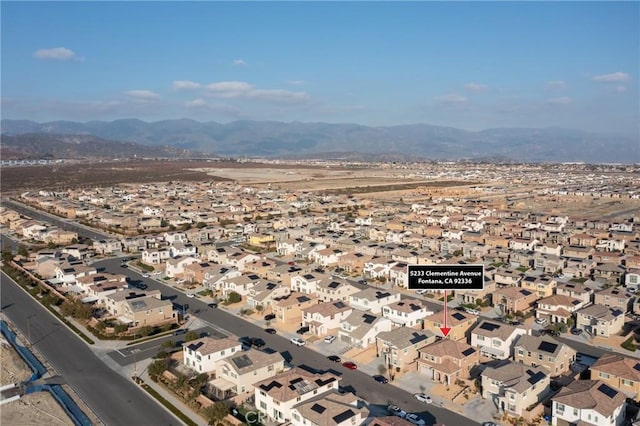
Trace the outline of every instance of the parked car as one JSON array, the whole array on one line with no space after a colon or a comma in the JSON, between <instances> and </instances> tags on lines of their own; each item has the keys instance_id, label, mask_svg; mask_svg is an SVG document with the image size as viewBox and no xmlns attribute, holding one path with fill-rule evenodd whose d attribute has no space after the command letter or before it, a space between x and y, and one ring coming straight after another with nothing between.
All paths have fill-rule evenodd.
<instances>
[{"instance_id":1,"label":"parked car","mask_svg":"<svg viewBox=\"0 0 640 426\"><path fill-rule=\"evenodd\" d=\"M328 336L326 336L324 340L325 343L329 343L329 344L335 341L336 340L336 336L332 335Z\"/></svg>"},{"instance_id":2,"label":"parked car","mask_svg":"<svg viewBox=\"0 0 640 426\"><path fill-rule=\"evenodd\" d=\"M291 338L290 342L297 346L299 346L301 347L306 345L306 342L302 339L298 337L295 337Z\"/></svg>"},{"instance_id":3,"label":"parked car","mask_svg":"<svg viewBox=\"0 0 640 426\"><path fill-rule=\"evenodd\" d=\"M150 278L150 275L148 273L144 273L142 276L145 278Z\"/></svg>"},{"instance_id":4,"label":"parked car","mask_svg":"<svg viewBox=\"0 0 640 426\"><path fill-rule=\"evenodd\" d=\"M480 312L478 310L469 308L467 308L466 307L465 312L470 314L473 315L480 315Z\"/></svg>"},{"instance_id":5,"label":"parked car","mask_svg":"<svg viewBox=\"0 0 640 426\"><path fill-rule=\"evenodd\" d=\"M265 331L266 333L271 334L275 334L278 332L275 329L271 328L266 328Z\"/></svg>"},{"instance_id":6,"label":"parked car","mask_svg":"<svg viewBox=\"0 0 640 426\"><path fill-rule=\"evenodd\" d=\"M374 375L373 378L376 382L384 384L388 383L388 379L385 377L381 375Z\"/></svg>"},{"instance_id":7,"label":"parked car","mask_svg":"<svg viewBox=\"0 0 640 426\"><path fill-rule=\"evenodd\" d=\"M535 321L536 324L540 325L544 325L547 321L547 319L545 318L537 318Z\"/></svg>"},{"instance_id":8,"label":"parked car","mask_svg":"<svg viewBox=\"0 0 640 426\"><path fill-rule=\"evenodd\" d=\"M556 337L560 336L560 332L555 330L549 329L544 329L539 331L543 335L547 335L551 336Z\"/></svg>"},{"instance_id":9,"label":"parked car","mask_svg":"<svg viewBox=\"0 0 640 426\"><path fill-rule=\"evenodd\" d=\"M405 418L407 414L407 412L403 410L399 407L395 405L388 405L387 410L393 415L401 418Z\"/></svg>"},{"instance_id":10,"label":"parked car","mask_svg":"<svg viewBox=\"0 0 640 426\"><path fill-rule=\"evenodd\" d=\"M423 419L419 418L416 414L407 414L405 418L407 420L413 424L416 425L420 426L424 426L426 423Z\"/></svg>"},{"instance_id":11,"label":"parked car","mask_svg":"<svg viewBox=\"0 0 640 426\"><path fill-rule=\"evenodd\" d=\"M210 308L217 308L217 303L209 303L208 306Z\"/></svg>"},{"instance_id":12,"label":"parked car","mask_svg":"<svg viewBox=\"0 0 640 426\"><path fill-rule=\"evenodd\" d=\"M296 332L297 334L301 334L302 335L308 333L310 331L310 327L308 326L302 326L304 327L300 327Z\"/></svg>"},{"instance_id":13,"label":"parked car","mask_svg":"<svg viewBox=\"0 0 640 426\"><path fill-rule=\"evenodd\" d=\"M498 424L494 422L484 422L483 421L482 426L498 426Z\"/></svg>"},{"instance_id":14,"label":"parked car","mask_svg":"<svg viewBox=\"0 0 640 426\"><path fill-rule=\"evenodd\" d=\"M341 358L339 356L335 355L330 355L326 357L329 360L337 363L341 362Z\"/></svg>"},{"instance_id":15,"label":"parked car","mask_svg":"<svg viewBox=\"0 0 640 426\"><path fill-rule=\"evenodd\" d=\"M252 339L249 337L241 337L240 339L239 337L239 341L242 345L244 350L245 349L246 350L252 346Z\"/></svg>"},{"instance_id":16,"label":"parked car","mask_svg":"<svg viewBox=\"0 0 640 426\"><path fill-rule=\"evenodd\" d=\"M266 344L264 340L260 338L252 338L251 340L252 346L259 349L260 348L264 347Z\"/></svg>"},{"instance_id":17,"label":"parked car","mask_svg":"<svg viewBox=\"0 0 640 426\"><path fill-rule=\"evenodd\" d=\"M349 361L342 364L345 368L347 368L351 370L356 370L358 368L356 364L352 362Z\"/></svg>"},{"instance_id":18,"label":"parked car","mask_svg":"<svg viewBox=\"0 0 640 426\"><path fill-rule=\"evenodd\" d=\"M276 315L272 313L273 314L268 314L264 316L264 320L267 321L274 320L276 317Z\"/></svg>"},{"instance_id":19,"label":"parked car","mask_svg":"<svg viewBox=\"0 0 640 426\"><path fill-rule=\"evenodd\" d=\"M571 334L575 335L579 335L583 332L582 331L581 329L573 328L570 330Z\"/></svg>"},{"instance_id":20,"label":"parked car","mask_svg":"<svg viewBox=\"0 0 640 426\"><path fill-rule=\"evenodd\" d=\"M188 293L185 295L189 298L193 298L195 297L194 293Z\"/></svg>"},{"instance_id":21,"label":"parked car","mask_svg":"<svg viewBox=\"0 0 640 426\"><path fill-rule=\"evenodd\" d=\"M431 397L423 393L417 393L419 394L414 394L414 396L418 401L426 403L432 403L432 401Z\"/></svg>"}]
</instances>

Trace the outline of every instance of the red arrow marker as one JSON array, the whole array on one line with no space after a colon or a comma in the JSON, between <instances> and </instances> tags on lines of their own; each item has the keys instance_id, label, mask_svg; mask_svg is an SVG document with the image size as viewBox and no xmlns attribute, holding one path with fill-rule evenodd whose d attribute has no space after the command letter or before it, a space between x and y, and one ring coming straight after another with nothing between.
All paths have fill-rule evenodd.
<instances>
[{"instance_id":1,"label":"red arrow marker","mask_svg":"<svg viewBox=\"0 0 640 426\"><path fill-rule=\"evenodd\" d=\"M447 294L445 289L444 292L444 327L440 327L441 331L445 338L450 333L451 329L447 327Z\"/></svg>"}]
</instances>

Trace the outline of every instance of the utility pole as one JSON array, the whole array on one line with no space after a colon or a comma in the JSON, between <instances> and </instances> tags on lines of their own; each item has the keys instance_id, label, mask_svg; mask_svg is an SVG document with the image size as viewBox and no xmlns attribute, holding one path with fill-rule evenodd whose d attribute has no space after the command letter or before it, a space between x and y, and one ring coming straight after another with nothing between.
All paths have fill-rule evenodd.
<instances>
[{"instance_id":1,"label":"utility pole","mask_svg":"<svg viewBox=\"0 0 640 426\"><path fill-rule=\"evenodd\" d=\"M27 346L29 347L33 346L31 344L31 328L30 323L31 325L31 319L36 316L34 315L29 315L27 318L27 331L28 337Z\"/></svg>"}]
</instances>

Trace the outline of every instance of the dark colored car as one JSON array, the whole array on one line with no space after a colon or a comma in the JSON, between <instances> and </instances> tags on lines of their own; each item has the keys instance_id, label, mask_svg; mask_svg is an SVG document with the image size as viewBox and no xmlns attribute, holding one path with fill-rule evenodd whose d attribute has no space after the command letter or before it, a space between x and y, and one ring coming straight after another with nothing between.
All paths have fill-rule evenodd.
<instances>
[{"instance_id":1,"label":"dark colored car","mask_svg":"<svg viewBox=\"0 0 640 426\"><path fill-rule=\"evenodd\" d=\"M266 344L264 340L260 338L253 338L251 339L252 345L253 347L257 348L261 348L265 346Z\"/></svg>"},{"instance_id":2,"label":"dark colored car","mask_svg":"<svg viewBox=\"0 0 640 426\"><path fill-rule=\"evenodd\" d=\"M276 334L276 330L272 328L268 328L264 330L266 331L265 332L269 334Z\"/></svg>"},{"instance_id":3,"label":"dark colored car","mask_svg":"<svg viewBox=\"0 0 640 426\"><path fill-rule=\"evenodd\" d=\"M355 370L357 369L357 365L355 363L351 362L346 362L342 364L345 368L347 368L351 370Z\"/></svg>"},{"instance_id":4,"label":"dark colored car","mask_svg":"<svg viewBox=\"0 0 640 426\"><path fill-rule=\"evenodd\" d=\"M329 360L337 363L341 362L341 358L339 356L335 355L331 355L326 358Z\"/></svg>"},{"instance_id":5,"label":"dark colored car","mask_svg":"<svg viewBox=\"0 0 640 426\"><path fill-rule=\"evenodd\" d=\"M310 331L310 327L306 326L302 327L301 327L295 332L298 334L302 335L309 332Z\"/></svg>"},{"instance_id":6,"label":"dark colored car","mask_svg":"<svg viewBox=\"0 0 640 426\"><path fill-rule=\"evenodd\" d=\"M249 347L251 347L253 342L251 338L249 337L241 337L240 339L239 337L239 342L244 346L248 348Z\"/></svg>"},{"instance_id":7,"label":"dark colored car","mask_svg":"<svg viewBox=\"0 0 640 426\"><path fill-rule=\"evenodd\" d=\"M579 335L583 332L582 331L581 329L573 328L570 330L571 334L575 335Z\"/></svg>"},{"instance_id":8,"label":"dark colored car","mask_svg":"<svg viewBox=\"0 0 640 426\"><path fill-rule=\"evenodd\" d=\"M556 337L560 336L560 332L550 329L544 329L539 332L543 335L547 335L551 336Z\"/></svg>"},{"instance_id":9,"label":"dark colored car","mask_svg":"<svg viewBox=\"0 0 640 426\"><path fill-rule=\"evenodd\" d=\"M217 306L217 303L210 303L208 304L209 308L217 308L218 304Z\"/></svg>"},{"instance_id":10,"label":"dark colored car","mask_svg":"<svg viewBox=\"0 0 640 426\"><path fill-rule=\"evenodd\" d=\"M388 383L388 379L385 377L381 375L374 375L373 378L376 382L384 384Z\"/></svg>"},{"instance_id":11,"label":"dark colored car","mask_svg":"<svg viewBox=\"0 0 640 426\"><path fill-rule=\"evenodd\" d=\"M276 318L276 315L274 314L268 314L264 316L264 320L267 321L268 321L272 320Z\"/></svg>"}]
</instances>

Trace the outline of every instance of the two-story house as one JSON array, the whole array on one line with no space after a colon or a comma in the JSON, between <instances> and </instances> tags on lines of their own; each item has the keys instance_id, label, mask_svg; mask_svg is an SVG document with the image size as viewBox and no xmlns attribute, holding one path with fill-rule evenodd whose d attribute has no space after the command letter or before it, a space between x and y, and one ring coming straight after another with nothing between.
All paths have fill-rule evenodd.
<instances>
[{"instance_id":1,"label":"two-story house","mask_svg":"<svg viewBox=\"0 0 640 426\"><path fill-rule=\"evenodd\" d=\"M599 380L620 391L629 397L635 400L640 399L640 361L636 358L626 357L622 355L609 353L602 356L590 367L591 375L591 380Z\"/></svg>"},{"instance_id":2,"label":"two-story house","mask_svg":"<svg viewBox=\"0 0 640 426\"><path fill-rule=\"evenodd\" d=\"M416 371L416 362L419 357L418 349L435 342L436 338L435 334L427 330L423 331L419 331L411 328L403 327L389 331L379 333L376 338L376 353L381 363L390 370Z\"/></svg>"},{"instance_id":3,"label":"two-story house","mask_svg":"<svg viewBox=\"0 0 640 426\"><path fill-rule=\"evenodd\" d=\"M552 399L552 426L572 424L590 426L612 425L621 426L625 419L626 395L616 390L599 380L579 380L571 383L565 387L556 395Z\"/></svg>"},{"instance_id":4,"label":"two-story house","mask_svg":"<svg viewBox=\"0 0 640 426\"><path fill-rule=\"evenodd\" d=\"M611 307L599 304L593 304L576 312L576 322L575 327L581 329L594 336L601 336L608 337L620 333L624 325L625 316L624 311L616 307Z\"/></svg>"},{"instance_id":5,"label":"two-story house","mask_svg":"<svg viewBox=\"0 0 640 426\"><path fill-rule=\"evenodd\" d=\"M567 323L572 314L584 306L584 302L578 299L556 294L552 296L538 300L536 311L536 318L546 318L552 323Z\"/></svg>"},{"instance_id":6,"label":"two-story house","mask_svg":"<svg viewBox=\"0 0 640 426\"><path fill-rule=\"evenodd\" d=\"M357 396L351 393L346 393L342 394L334 392L299 403L291 408L291 418L290 425L295 426L345 426L362 425L367 418L368 412L364 407L358 408L360 405Z\"/></svg>"},{"instance_id":7,"label":"two-story house","mask_svg":"<svg viewBox=\"0 0 640 426\"><path fill-rule=\"evenodd\" d=\"M498 308L502 314L510 314L518 312L526 313L532 310L538 297L536 292L517 287L504 287L496 290L492 296L494 306Z\"/></svg>"},{"instance_id":8,"label":"two-story house","mask_svg":"<svg viewBox=\"0 0 640 426\"><path fill-rule=\"evenodd\" d=\"M390 292L382 290L372 287L368 287L358 292L354 293L349 296L349 305L355 309L366 311L376 314L381 313L383 307L394 303L400 301L401 297L400 293Z\"/></svg>"},{"instance_id":9,"label":"two-story house","mask_svg":"<svg viewBox=\"0 0 640 426\"><path fill-rule=\"evenodd\" d=\"M313 294L307 294L296 292L289 293L290 294L273 299L271 305L272 311L276 316L276 320L281 323L302 323L303 310L313 305L317 304L317 297Z\"/></svg>"},{"instance_id":10,"label":"two-story house","mask_svg":"<svg viewBox=\"0 0 640 426\"><path fill-rule=\"evenodd\" d=\"M319 300L323 302L340 301L346 302L349 298L349 296L360 291L361 290L346 280L332 278L334 279L330 279L322 280L316 284L316 294Z\"/></svg>"},{"instance_id":11,"label":"two-story house","mask_svg":"<svg viewBox=\"0 0 640 426\"><path fill-rule=\"evenodd\" d=\"M216 379L208 383L217 395L222 398L231 394L240 395L254 391L254 384L270 378L284 370L284 360L279 352L268 353L252 349L245 351L237 352L232 356L223 358L218 361L216 365Z\"/></svg>"},{"instance_id":12,"label":"two-story house","mask_svg":"<svg viewBox=\"0 0 640 426\"><path fill-rule=\"evenodd\" d=\"M338 332L338 337L340 341L346 343L350 346L354 347L365 348L376 342L377 335L381 332L390 331L392 328L392 322L387 318L360 310L355 309L347 318L341 322Z\"/></svg>"},{"instance_id":13,"label":"two-story house","mask_svg":"<svg viewBox=\"0 0 640 426\"><path fill-rule=\"evenodd\" d=\"M575 362L576 356L576 350L567 345L556 340L549 336L538 336L522 335L515 344L514 349L514 360L523 364L535 367L544 367L552 377L560 375L570 370L571 365Z\"/></svg>"},{"instance_id":14,"label":"two-story house","mask_svg":"<svg viewBox=\"0 0 640 426\"><path fill-rule=\"evenodd\" d=\"M550 391L550 378L545 369L530 366L506 360L495 366L488 367L481 373L482 397L493 401L500 411L516 417L520 417L525 409L543 400Z\"/></svg>"},{"instance_id":15,"label":"two-story house","mask_svg":"<svg viewBox=\"0 0 640 426\"><path fill-rule=\"evenodd\" d=\"M465 342L448 339L442 339L418 349L419 355L417 371L433 382L449 385L454 383L459 379L466 379L470 378L471 370L475 365L479 364L480 359L479 352Z\"/></svg>"},{"instance_id":16,"label":"two-story house","mask_svg":"<svg viewBox=\"0 0 640 426\"><path fill-rule=\"evenodd\" d=\"M242 344L236 339L229 338L215 339L208 337L205 337L195 340L183 343L183 364L187 367L199 373L207 373L215 371L217 362L222 359L233 355L242 351Z\"/></svg>"},{"instance_id":17,"label":"two-story house","mask_svg":"<svg viewBox=\"0 0 640 426\"><path fill-rule=\"evenodd\" d=\"M424 318L434 313L423 302L418 299L404 299L382 307L382 314L383 316L390 319L396 326L407 327L422 329Z\"/></svg>"},{"instance_id":18,"label":"two-story house","mask_svg":"<svg viewBox=\"0 0 640 426\"><path fill-rule=\"evenodd\" d=\"M517 341L519 337L528 333L527 329L510 325L495 321L483 320L471 331L471 345L479 349L481 356L493 359L506 359L512 357L513 344Z\"/></svg>"},{"instance_id":19,"label":"two-story house","mask_svg":"<svg viewBox=\"0 0 640 426\"><path fill-rule=\"evenodd\" d=\"M329 302L319 303L302 309L303 316L302 320L303 326L308 326L311 333L320 336L327 334L336 332L340 328L340 324L353 312L352 308L341 301Z\"/></svg>"},{"instance_id":20,"label":"two-story house","mask_svg":"<svg viewBox=\"0 0 640 426\"><path fill-rule=\"evenodd\" d=\"M254 395L256 408L274 421L280 423L291 421L292 417L292 409L302 403L322 395L333 393L338 390L340 378L332 373L315 374L296 367L290 370L255 383Z\"/></svg>"}]
</instances>

